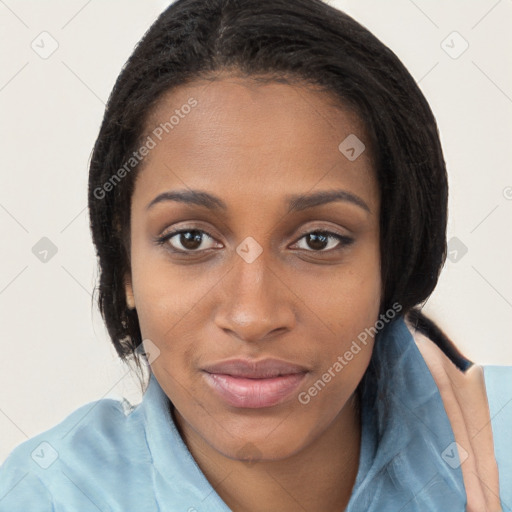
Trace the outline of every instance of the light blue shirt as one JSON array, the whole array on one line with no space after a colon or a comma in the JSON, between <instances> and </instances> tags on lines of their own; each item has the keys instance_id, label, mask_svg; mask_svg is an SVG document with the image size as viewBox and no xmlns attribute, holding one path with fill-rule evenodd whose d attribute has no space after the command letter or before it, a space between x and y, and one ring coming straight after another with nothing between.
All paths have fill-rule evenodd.
<instances>
[{"instance_id":1,"label":"light blue shirt","mask_svg":"<svg viewBox=\"0 0 512 512\"><path fill-rule=\"evenodd\" d=\"M82 406L56 426L24 442L13 450L0 469L0 512L106 512L110 511L157 512L226 512L230 510L207 480L184 443L169 411L169 400L152 374L141 404L129 409L118 400L102 399ZM466 495L453 432L436 385L403 319L399 317L383 329L377 341L369 367L363 379L361 408L362 434L358 474L346 512L386 512L465 511ZM489 403L496 455L500 476L500 493L504 512L512 512L512 367L483 366Z\"/></svg>"}]
</instances>

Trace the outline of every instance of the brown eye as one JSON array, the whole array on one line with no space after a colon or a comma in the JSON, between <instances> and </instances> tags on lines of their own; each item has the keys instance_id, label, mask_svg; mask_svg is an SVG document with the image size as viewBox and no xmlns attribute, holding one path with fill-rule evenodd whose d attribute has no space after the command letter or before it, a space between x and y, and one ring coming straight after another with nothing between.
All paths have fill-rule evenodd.
<instances>
[{"instance_id":1,"label":"brown eye","mask_svg":"<svg viewBox=\"0 0 512 512\"><path fill-rule=\"evenodd\" d=\"M308 249L305 247L301 247L311 252L328 252L332 250L340 249L352 243L354 239L328 231L313 231L302 236L299 240L305 239ZM328 241L332 242L330 246Z\"/></svg>"},{"instance_id":2,"label":"brown eye","mask_svg":"<svg viewBox=\"0 0 512 512\"><path fill-rule=\"evenodd\" d=\"M174 252L199 252L210 248L212 247L204 247L205 240L214 240L209 234L202 230L192 229L184 229L164 235L156 240L161 245L167 243ZM171 242L174 238L175 240Z\"/></svg>"}]
</instances>

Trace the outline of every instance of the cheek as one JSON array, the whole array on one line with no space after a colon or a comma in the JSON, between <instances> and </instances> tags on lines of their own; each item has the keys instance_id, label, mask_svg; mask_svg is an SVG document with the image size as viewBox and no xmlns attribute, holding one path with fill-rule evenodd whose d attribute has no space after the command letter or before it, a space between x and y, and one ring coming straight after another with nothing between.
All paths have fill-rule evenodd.
<instances>
[{"instance_id":1,"label":"cheek","mask_svg":"<svg viewBox=\"0 0 512 512\"><path fill-rule=\"evenodd\" d=\"M322 344L321 365L315 378L320 380L315 386L322 391L316 402L318 407L321 403L344 402L356 388L366 369L372 354L374 338L373 328L379 317L381 290L380 257L377 246L355 258L352 263L331 273L330 279L320 279L321 286L312 286L311 280L299 279L295 283L302 288L297 293L307 298L307 304L316 315L311 315L313 323L321 327L316 331L318 342ZM319 407L318 414L323 410ZM311 389L313 395L316 389ZM308 324L312 330L312 324ZM324 388L322 382L326 383Z\"/></svg>"},{"instance_id":2,"label":"cheek","mask_svg":"<svg viewBox=\"0 0 512 512\"><path fill-rule=\"evenodd\" d=\"M303 309L304 314L316 316L319 327L325 330L325 334L329 336L328 328L332 334L341 334L341 339L356 335L362 329L374 324L378 316L381 296L381 281L379 255L374 253L353 256L353 260L344 265L324 269L314 274L301 273L294 278L293 290L302 300L307 307Z\"/></svg>"},{"instance_id":3,"label":"cheek","mask_svg":"<svg viewBox=\"0 0 512 512\"><path fill-rule=\"evenodd\" d=\"M207 306L212 299L210 295L219 276L203 271L199 274L192 266L186 267L172 264L161 254L157 257L148 253L144 258L132 259L132 271L133 285L137 308L137 312L142 338L151 340L159 350L159 355L151 364L153 372L163 381L167 383L173 397L183 394L189 400L191 393L195 393L196 380L190 378L195 372L197 365L197 356L204 348L198 346L198 340L205 337L203 330L207 324L212 311ZM206 351L211 351L211 347L206 347Z\"/></svg>"},{"instance_id":4,"label":"cheek","mask_svg":"<svg viewBox=\"0 0 512 512\"><path fill-rule=\"evenodd\" d=\"M192 274L191 267L181 267L177 265L172 265L165 256L159 250L145 251L140 250L139 254L134 254L132 258L132 282L141 332L143 337L158 340L160 344L167 339L173 337L173 330L179 330L181 322L186 316L200 301L205 292L204 279L196 279Z\"/></svg>"},{"instance_id":5,"label":"cheek","mask_svg":"<svg viewBox=\"0 0 512 512\"><path fill-rule=\"evenodd\" d=\"M379 245L377 237L373 237L372 242L357 257L357 264L353 265L353 271L345 286L341 283L339 283L342 298L346 307L353 310L354 318L355 323L372 324L376 321L378 316L382 291L381 275L380 254Z\"/></svg>"},{"instance_id":6,"label":"cheek","mask_svg":"<svg viewBox=\"0 0 512 512\"><path fill-rule=\"evenodd\" d=\"M307 384L298 397L299 402L309 409L313 409L315 417L331 419L337 414L354 392L358 385L367 367L371 357L373 346L373 340L369 338L365 344L356 342L356 344L338 345L339 350L335 351L325 358L322 368Z\"/></svg>"}]
</instances>

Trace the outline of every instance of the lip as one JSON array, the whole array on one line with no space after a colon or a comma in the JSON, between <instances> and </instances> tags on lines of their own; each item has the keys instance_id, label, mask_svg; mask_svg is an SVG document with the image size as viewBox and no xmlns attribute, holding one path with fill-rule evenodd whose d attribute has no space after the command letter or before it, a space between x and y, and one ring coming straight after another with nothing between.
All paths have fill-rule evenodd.
<instances>
[{"instance_id":1,"label":"lip","mask_svg":"<svg viewBox=\"0 0 512 512\"><path fill-rule=\"evenodd\" d=\"M257 361L246 359L238 358L218 362L201 368L208 373L231 375L231 376L251 378L265 378L276 377L280 375L287 375L307 372L309 369L303 366L287 362L279 359L269 358Z\"/></svg>"},{"instance_id":2,"label":"lip","mask_svg":"<svg viewBox=\"0 0 512 512\"><path fill-rule=\"evenodd\" d=\"M274 406L284 401L301 384L309 370L302 366L275 359L267 359L259 361L253 361L242 359L233 359L206 366L203 370L206 382L214 392L228 404L235 407L244 408L261 408Z\"/></svg>"}]
</instances>

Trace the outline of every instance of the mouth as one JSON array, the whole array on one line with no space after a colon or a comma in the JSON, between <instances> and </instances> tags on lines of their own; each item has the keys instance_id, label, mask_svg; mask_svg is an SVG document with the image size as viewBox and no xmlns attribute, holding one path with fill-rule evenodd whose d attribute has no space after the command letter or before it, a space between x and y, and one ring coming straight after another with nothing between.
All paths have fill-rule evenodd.
<instances>
[{"instance_id":1,"label":"mouth","mask_svg":"<svg viewBox=\"0 0 512 512\"><path fill-rule=\"evenodd\" d=\"M214 392L230 406L242 408L261 408L274 406L284 401L301 384L305 377L307 372L295 373L262 378L255 378L225 374L204 372L207 383Z\"/></svg>"},{"instance_id":2,"label":"mouth","mask_svg":"<svg viewBox=\"0 0 512 512\"><path fill-rule=\"evenodd\" d=\"M267 359L258 361L243 359L233 359L206 366L202 369L206 382L212 391L228 405L241 408L261 408L274 406L286 400L303 381L309 370L305 367L276 359Z\"/></svg>"}]
</instances>

